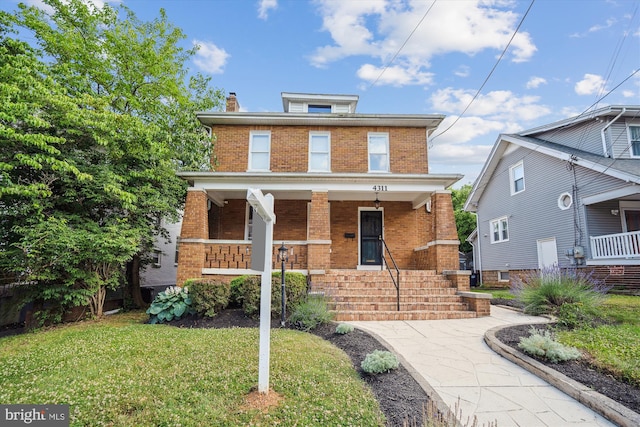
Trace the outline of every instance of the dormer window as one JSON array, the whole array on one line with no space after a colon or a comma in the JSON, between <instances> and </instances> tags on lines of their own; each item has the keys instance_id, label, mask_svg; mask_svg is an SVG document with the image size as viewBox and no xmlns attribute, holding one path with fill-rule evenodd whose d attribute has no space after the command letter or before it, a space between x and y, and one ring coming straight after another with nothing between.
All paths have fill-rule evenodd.
<instances>
[{"instance_id":1,"label":"dormer window","mask_svg":"<svg viewBox=\"0 0 640 427\"><path fill-rule=\"evenodd\" d=\"M325 105L309 104L308 107L308 113L325 113L327 114L332 112L332 108L331 105Z\"/></svg>"}]
</instances>

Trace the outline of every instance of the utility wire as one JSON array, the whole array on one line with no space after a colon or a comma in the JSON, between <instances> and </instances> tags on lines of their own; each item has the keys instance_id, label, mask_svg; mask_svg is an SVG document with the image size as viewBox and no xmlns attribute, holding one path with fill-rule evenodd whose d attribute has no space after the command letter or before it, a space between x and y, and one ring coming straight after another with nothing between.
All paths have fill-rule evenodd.
<instances>
[{"instance_id":1,"label":"utility wire","mask_svg":"<svg viewBox=\"0 0 640 427\"><path fill-rule=\"evenodd\" d=\"M437 0L434 0L430 6L425 12L422 17L416 25L400 47L391 59L385 66L376 79L368 86L366 90L371 89L379 80L403 49L422 23L435 4L436 4Z\"/></svg>"},{"instance_id":2,"label":"utility wire","mask_svg":"<svg viewBox=\"0 0 640 427\"><path fill-rule=\"evenodd\" d=\"M470 107L473 102L475 101L490 78L506 53L532 7L536 0L532 0L529 6L524 14L506 46L491 70L480 87L476 92L474 96L462 112L454 121L451 125L441 132L431 138L431 144L429 148L433 148L433 141L437 138L445 133L454 126Z\"/></svg>"}]
</instances>

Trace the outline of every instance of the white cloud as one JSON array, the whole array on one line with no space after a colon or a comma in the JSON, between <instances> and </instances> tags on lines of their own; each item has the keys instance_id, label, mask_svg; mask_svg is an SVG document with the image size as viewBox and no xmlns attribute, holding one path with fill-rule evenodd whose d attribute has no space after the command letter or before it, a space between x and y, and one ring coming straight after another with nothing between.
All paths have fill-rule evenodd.
<instances>
[{"instance_id":1,"label":"white cloud","mask_svg":"<svg viewBox=\"0 0 640 427\"><path fill-rule=\"evenodd\" d=\"M622 92L622 96L626 98L633 98L638 96L638 94L631 90L623 90Z\"/></svg>"},{"instance_id":2,"label":"white cloud","mask_svg":"<svg viewBox=\"0 0 640 427\"><path fill-rule=\"evenodd\" d=\"M529 80L526 84L526 88L528 89L532 89L537 88L541 85L543 84L547 84L547 80L541 77L534 76L529 79Z\"/></svg>"},{"instance_id":3,"label":"white cloud","mask_svg":"<svg viewBox=\"0 0 640 427\"><path fill-rule=\"evenodd\" d=\"M582 80L576 83L574 89L577 95L591 95L601 93L605 88L605 81L602 76L597 75L593 74L585 74Z\"/></svg>"},{"instance_id":4,"label":"white cloud","mask_svg":"<svg viewBox=\"0 0 640 427\"><path fill-rule=\"evenodd\" d=\"M52 7L44 3L43 0L24 0L25 3L30 6L34 6L42 10L48 14L52 14L54 10ZM102 9L105 4L109 3L114 4L118 4L122 2L122 0L82 0L82 2L89 5L93 5L97 9ZM64 0L62 0L62 3L68 3Z\"/></svg>"},{"instance_id":5,"label":"white cloud","mask_svg":"<svg viewBox=\"0 0 640 427\"><path fill-rule=\"evenodd\" d=\"M432 83L433 74L415 69L408 69L398 66L392 66L385 69L369 64L364 64L357 72L357 76L363 80L378 85L385 85L400 86L418 84L423 85L427 85Z\"/></svg>"},{"instance_id":6,"label":"white cloud","mask_svg":"<svg viewBox=\"0 0 640 427\"><path fill-rule=\"evenodd\" d=\"M214 74L219 74L223 72L223 69L226 64L227 60L230 56L224 49L218 47L213 43L193 39L193 46L200 46L194 58L194 64L203 71Z\"/></svg>"},{"instance_id":7,"label":"white cloud","mask_svg":"<svg viewBox=\"0 0 640 427\"><path fill-rule=\"evenodd\" d=\"M276 9L278 5L276 0L260 0L258 3L258 17L261 19L265 20L268 18L268 14L271 9Z\"/></svg>"},{"instance_id":8,"label":"white cloud","mask_svg":"<svg viewBox=\"0 0 640 427\"><path fill-rule=\"evenodd\" d=\"M504 122L533 121L550 113L550 109L546 106L538 104L540 98L536 96L518 96L512 92L503 90L504 91L493 91L486 94L480 94L466 111L465 116L475 116L486 117ZM430 99L433 110L459 114L467 107L473 98L475 91L460 89L446 88L434 92Z\"/></svg>"},{"instance_id":9,"label":"white cloud","mask_svg":"<svg viewBox=\"0 0 640 427\"><path fill-rule=\"evenodd\" d=\"M459 77L468 77L470 74L470 67L465 65L460 65L454 72L454 74Z\"/></svg>"},{"instance_id":10,"label":"white cloud","mask_svg":"<svg viewBox=\"0 0 640 427\"><path fill-rule=\"evenodd\" d=\"M323 19L322 29L330 33L334 43L317 48L310 60L313 65L321 67L345 57L364 55L379 59L381 67L387 64L407 41L392 65L407 70L418 70L430 67L431 57L457 52L471 56L489 48L501 53L511 37L520 18L516 13L508 8L513 6L512 2L494 2L463 0L436 3L425 17L425 13L432 3L417 0L405 2L391 0L349 1L315 0ZM510 47L508 54L515 63L528 60L537 50L527 32L517 33ZM406 78L406 74L398 73L400 80ZM408 36L415 27L415 32L407 42ZM386 81L388 85L402 82ZM424 16L424 21L416 27Z\"/></svg>"}]
</instances>

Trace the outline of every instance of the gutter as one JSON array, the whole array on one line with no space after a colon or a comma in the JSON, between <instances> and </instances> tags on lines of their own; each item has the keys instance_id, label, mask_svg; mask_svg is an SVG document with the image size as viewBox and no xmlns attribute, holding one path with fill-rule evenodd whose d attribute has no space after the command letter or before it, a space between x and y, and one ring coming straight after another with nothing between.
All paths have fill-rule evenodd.
<instances>
[{"instance_id":1,"label":"gutter","mask_svg":"<svg viewBox=\"0 0 640 427\"><path fill-rule=\"evenodd\" d=\"M605 131L623 115L626 111L626 107L623 107L621 112L611 121L604 126L601 130L601 138L603 150L603 153L604 157L611 157L608 152L607 146L606 142Z\"/></svg>"}]
</instances>

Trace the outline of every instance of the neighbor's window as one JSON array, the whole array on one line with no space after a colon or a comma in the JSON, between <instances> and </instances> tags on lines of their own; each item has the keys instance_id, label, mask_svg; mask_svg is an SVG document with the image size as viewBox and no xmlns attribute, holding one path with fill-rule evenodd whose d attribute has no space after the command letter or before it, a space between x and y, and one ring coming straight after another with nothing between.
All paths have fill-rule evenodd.
<instances>
[{"instance_id":1,"label":"neighbor's window","mask_svg":"<svg viewBox=\"0 0 640 427\"><path fill-rule=\"evenodd\" d=\"M640 126L629 126L630 150L630 155L633 157L640 157Z\"/></svg>"},{"instance_id":2,"label":"neighbor's window","mask_svg":"<svg viewBox=\"0 0 640 427\"><path fill-rule=\"evenodd\" d=\"M523 164L524 163L520 162L510 168L511 192L512 195L522 192L525 188L524 181L524 169Z\"/></svg>"},{"instance_id":3,"label":"neighbor's window","mask_svg":"<svg viewBox=\"0 0 640 427\"><path fill-rule=\"evenodd\" d=\"M270 143L271 135L270 131L252 131L250 134L249 170L254 171L270 171Z\"/></svg>"},{"instance_id":4,"label":"neighbor's window","mask_svg":"<svg viewBox=\"0 0 640 427\"><path fill-rule=\"evenodd\" d=\"M569 209L572 205L573 200L571 194L567 192L565 192L559 196L558 202L558 206L561 210L565 210Z\"/></svg>"},{"instance_id":5,"label":"neighbor's window","mask_svg":"<svg viewBox=\"0 0 640 427\"><path fill-rule=\"evenodd\" d=\"M507 271L499 271L498 274L498 281L509 281L509 272Z\"/></svg>"},{"instance_id":6,"label":"neighbor's window","mask_svg":"<svg viewBox=\"0 0 640 427\"><path fill-rule=\"evenodd\" d=\"M501 242L509 240L508 227L508 221L507 217L501 217L503 218L496 219L490 222L491 234L491 243Z\"/></svg>"},{"instance_id":7,"label":"neighbor's window","mask_svg":"<svg viewBox=\"0 0 640 427\"><path fill-rule=\"evenodd\" d=\"M368 140L369 166L369 172L389 172L389 137L388 133L368 133Z\"/></svg>"},{"instance_id":8,"label":"neighbor's window","mask_svg":"<svg viewBox=\"0 0 640 427\"><path fill-rule=\"evenodd\" d=\"M151 255L152 257L152 266L157 268L161 267L161 251L158 249L154 249Z\"/></svg>"},{"instance_id":9,"label":"neighbor's window","mask_svg":"<svg viewBox=\"0 0 640 427\"><path fill-rule=\"evenodd\" d=\"M309 172L330 172L330 132L310 132L309 137Z\"/></svg>"},{"instance_id":10,"label":"neighbor's window","mask_svg":"<svg viewBox=\"0 0 640 427\"><path fill-rule=\"evenodd\" d=\"M175 253L174 260L174 264L176 265L178 264L179 256L179 236L177 236L176 239Z\"/></svg>"}]
</instances>

